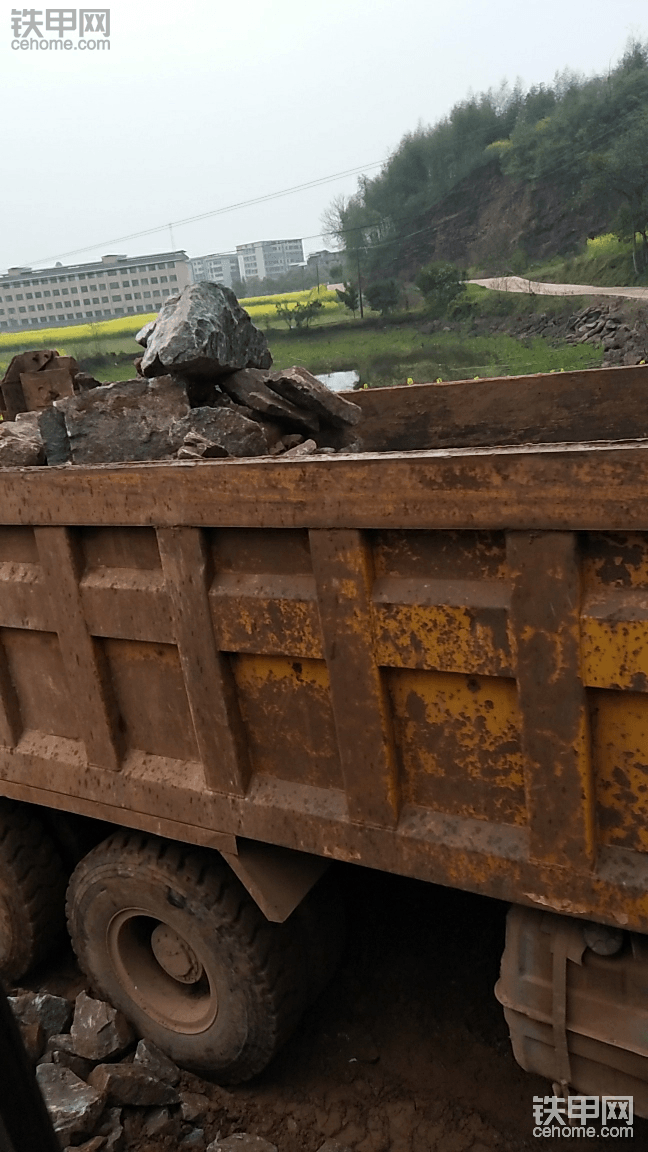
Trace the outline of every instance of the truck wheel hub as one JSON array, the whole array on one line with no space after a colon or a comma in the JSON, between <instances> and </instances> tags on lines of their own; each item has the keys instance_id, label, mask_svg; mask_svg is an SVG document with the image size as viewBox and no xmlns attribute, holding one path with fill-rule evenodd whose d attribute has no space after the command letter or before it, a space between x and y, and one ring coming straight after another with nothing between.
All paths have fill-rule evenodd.
<instances>
[{"instance_id":1,"label":"truck wheel hub","mask_svg":"<svg viewBox=\"0 0 648 1152\"><path fill-rule=\"evenodd\" d=\"M191 948L183 938L172 928L161 923L153 931L151 937L151 948L158 963L169 976L183 983L196 983L203 974L203 967Z\"/></svg>"}]
</instances>

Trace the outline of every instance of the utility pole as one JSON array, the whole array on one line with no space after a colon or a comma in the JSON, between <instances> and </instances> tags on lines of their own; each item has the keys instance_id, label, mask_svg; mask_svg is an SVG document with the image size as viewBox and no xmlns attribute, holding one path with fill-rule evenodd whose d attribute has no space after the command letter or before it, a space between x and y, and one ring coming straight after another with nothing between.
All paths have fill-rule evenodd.
<instances>
[{"instance_id":1,"label":"utility pole","mask_svg":"<svg viewBox=\"0 0 648 1152\"><path fill-rule=\"evenodd\" d=\"M360 266L360 250L358 246L357 251L357 269L358 291L360 315L361 321L364 317L362 296L362 286Z\"/></svg>"}]
</instances>

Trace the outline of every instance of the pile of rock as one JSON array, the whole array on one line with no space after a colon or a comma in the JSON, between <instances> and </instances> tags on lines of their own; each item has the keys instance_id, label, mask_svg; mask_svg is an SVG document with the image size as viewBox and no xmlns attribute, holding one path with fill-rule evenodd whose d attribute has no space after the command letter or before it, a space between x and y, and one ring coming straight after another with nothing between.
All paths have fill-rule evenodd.
<instances>
[{"instance_id":1,"label":"pile of rock","mask_svg":"<svg viewBox=\"0 0 648 1152\"><path fill-rule=\"evenodd\" d=\"M108 1004L81 992L74 1003L48 992L18 991L8 998L29 1056L36 1067L36 1077L62 1148L70 1152L122 1152L141 1143L199 1152L278 1152L277 1147L260 1136L239 1131L226 1137L220 1135L230 1093L182 1071L150 1041L137 1039L124 1016ZM335 1141L326 1141L319 1152L349 1152Z\"/></svg>"},{"instance_id":2,"label":"pile of rock","mask_svg":"<svg viewBox=\"0 0 648 1152\"><path fill-rule=\"evenodd\" d=\"M136 338L146 351L135 361L138 378L103 386L79 371L74 361L68 368L67 384L56 392L51 382L49 395L43 380L52 373L51 365L57 353L28 353L32 357L46 358L33 374L41 377L41 388L35 400L26 390L25 374L14 360L1 386L6 397L17 376L21 394L15 393L11 410L5 401L5 421L0 427L0 466L78 464L164 460L190 460L271 455L305 455L315 452L358 451L362 445L353 429L361 417L361 408L329 390L304 368L296 367L273 372L267 342L229 289L210 283L193 284L165 304L157 319L144 327Z\"/></svg>"},{"instance_id":3,"label":"pile of rock","mask_svg":"<svg viewBox=\"0 0 648 1152\"><path fill-rule=\"evenodd\" d=\"M603 366L636 365L648 359L646 324L638 317L633 324L628 324L619 309L619 303L616 301L608 305L600 304L589 305L570 318L565 339L568 343L583 343L602 344L605 352Z\"/></svg>"},{"instance_id":4,"label":"pile of rock","mask_svg":"<svg viewBox=\"0 0 648 1152\"><path fill-rule=\"evenodd\" d=\"M211 1109L210 1099L202 1093L185 1089L184 1084L191 1079L149 1041L137 1039L125 1018L108 1004L81 992L73 1005L65 998L45 993L21 992L9 998L28 1052L36 1067L36 1078L62 1147L84 1152L121 1152L135 1139L172 1137L174 1147L203 1151L208 1141L201 1123Z\"/></svg>"}]
</instances>

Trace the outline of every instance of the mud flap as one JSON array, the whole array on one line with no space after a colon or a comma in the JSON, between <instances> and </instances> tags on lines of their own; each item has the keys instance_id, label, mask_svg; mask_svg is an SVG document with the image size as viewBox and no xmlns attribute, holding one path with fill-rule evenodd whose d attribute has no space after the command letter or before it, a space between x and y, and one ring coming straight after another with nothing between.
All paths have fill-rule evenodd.
<instances>
[{"instance_id":1,"label":"mud flap","mask_svg":"<svg viewBox=\"0 0 648 1152\"><path fill-rule=\"evenodd\" d=\"M223 857L269 921L282 923L289 917L330 865L330 861L317 856L278 846L237 837L237 853L221 852Z\"/></svg>"}]
</instances>

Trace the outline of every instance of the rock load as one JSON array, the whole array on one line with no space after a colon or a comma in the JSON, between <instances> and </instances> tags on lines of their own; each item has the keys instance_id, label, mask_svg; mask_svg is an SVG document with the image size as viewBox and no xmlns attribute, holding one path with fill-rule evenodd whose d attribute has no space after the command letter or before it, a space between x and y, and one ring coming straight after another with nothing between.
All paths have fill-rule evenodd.
<instances>
[{"instance_id":1,"label":"rock load","mask_svg":"<svg viewBox=\"0 0 648 1152\"><path fill-rule=\"evenodd\" d=\"M80 371L75 361L53 369L64 360L55 352L31 352L14 359L1 385L6 409L0 429L0 466L119 463L164 460L200 461L204 459L274 455L303 456L318 452L357 451L362 447L354 428L362 418L359 406L330 391L302 366L275 371L265 337L255 326L229 289L212 283L199 283L168 300L159 315L136 335L145 353L135 361L138 377L104 386ZM29 391L27 376L39 378Z\"/></svg>"}]
</instances>

